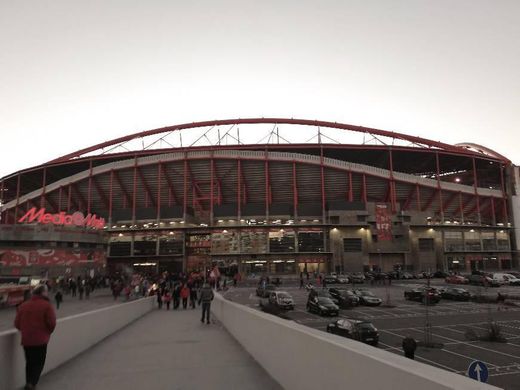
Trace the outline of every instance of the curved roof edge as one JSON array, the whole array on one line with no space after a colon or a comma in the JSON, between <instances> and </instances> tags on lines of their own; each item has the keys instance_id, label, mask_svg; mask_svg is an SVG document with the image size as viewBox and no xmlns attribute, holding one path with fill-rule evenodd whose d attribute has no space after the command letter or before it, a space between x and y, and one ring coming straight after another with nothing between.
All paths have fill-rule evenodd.
<instances>
[{"instance_id":1,"label":"curved roof edge","mask_svg":"<svg viewBox=\"0 0 520 390\"><path fill-rule=\"evenodd\" d=\"M117 138L70 153L48 162L53 163L65 162L91 152L135 139L163 133L203 127L213 126L247 124L287 124L313 126L337 129L356 132L373 134L386 137L407 141L411 143L423 145L430 148L435 148L456 153L473 154L481 156L487 154L483 151L487 149L483 147L479 149L471 150L464 146L452 145L419 137L404 134L396 132L340 123L314 120L287 118L248 118L242 119L229 119L187 123L144 131ZM510 163L508 159L495 152L493 156L505 162Z\"/></svg>"},{"instance_id":2,"label":"curved roof edge","mask_svg":"<svg viewBox=\"0 0 520 390\"><path fill-rule=\"evenodd\" d=\"M465 148L465 149L475 151L479 153L487 155L507 162L511 162L510 160L501 154L491 149L486 147L479 144L467 142L462 142L464 143L458 143L454 146Z\"/></svg>"}]
</instances>

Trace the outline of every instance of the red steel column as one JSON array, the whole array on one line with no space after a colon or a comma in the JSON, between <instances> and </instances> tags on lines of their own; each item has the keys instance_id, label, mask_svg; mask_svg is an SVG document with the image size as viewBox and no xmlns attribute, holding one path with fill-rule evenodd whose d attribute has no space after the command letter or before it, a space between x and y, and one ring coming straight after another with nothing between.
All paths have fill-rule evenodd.
<instances>
[{"instance_id":1,"label":"red steel column","mask_svg":"<svg viewBox=\"0 0 520 390\"><path fill-rule=\"evenodd\" d=\"M43 168L43 174L42 189L42 193L40 199L40 208L44 208L45 206L45 200L46 182L46 168L47 167Z\"/></svg>"},{"instance_id":2,"label":"red steel column","mask_svg":"<svg viewBox=\"0 0 520 390\"><path fill-rule=\"evenodd\" d=\"M162 168L162 164L160 160L158 164L157 183L157 206L156 204L157 212L157 218L158 222L160 220L161 206L161 184Z\"/></svg>"},{"instance_id":3,"label":"red steel column","mask_svg":"<svg viewBox=\"0 0 520 390\"><path fill-rule=\"evenodd\" d=\"M266 146L265 153L264 169L265 171L265 205L266 211L265 209L266 219L267 223L269 223L269 219L270 193L269 170L268 155L268 151Z\"/></svg>"},{"instance_id":4,"label":"red steel column","mask_svg":"<svg viewBox=\"0 0 520 390\"><path fill-rule=\"evenodd\" d=\"M15 214L15 224L18 220L18 216L19 198L20 194L21 178L19 173L17 176L17 182L16 197Z\"/></svg>"},{"instance_id":5,"label":"red steel column","mask_svg":"<svg viewBox=\"0 0 520 390\"><path fill-rule=\"evenodd\" d=\"M462 192L459 191L459 207L460 211L461 223L464 223L464 210L462 196Z\"/></svg>"},{"instance_id":6,"label":"red steel column","mask_svg":"<svg viewBox=\"0 0 520 390\"><path fill-rule=\"evenodd\" d=\"M416 184L416 195L417 211L421 212L421 201L420 192L420 188L418 184Z\"/></svg>"},{"instance_id":7,"label":"red steel column","mask_svg":"<svg viewBox=\"0 0 520 390\"><path fill-rule=\"evenodd\" d=\"M214 179L215 169L213 156L213 152L211 152L210 163L210 224L212 227L213 223L214 203Z\"/></svg>"},{"instance_id":8,"label":"red steel column","mask_svg":"<svg viewBox=\"0 0 520 390\"><path fill-rule=\"evenodd\" d=\"M133 185L133 189L132 210L132 221L135 226L136 220L136 210L137 190L137 159L138 158L134 157L134 166Z\"/></svg>"},{"instance_id":9,"label":"red steel column","mask_svg":"<svg viewBox=\"0 0 520 390\"><path fill-rule=\"evenodd\" d=\"M390 177L390 191L391 209L392 213L396 213L396 206L397 200L396 202L395 184L393 172L393 156L391 148L389 151L389 157Z\"/></svg>"},{"instance_id":10,"label":"red steel column","mask_svg":"<svg viewBox=\"0 0 520 390\"><path fill-rule=\"evenodd\" d=\"M323 150L323 146L320 146L320 168L321 186L322 208L322 220L325 225L326 221L325 214L326 204L325 181L324 172L324 161Z\"/></svg>"},{"instance_id":11,"label":"red steel column","mask_svg":"<svg viewBox=\"0 0 520 390\"><path fill-rule=\"evenodd\" d=\"M71 195L72 191L71 184L69 184L68 187L68 191L67 208L67 213L70 213L71 203Z\"/></svg>"},{"instance_id":12,"label":"red steel column","mask_svg":"<svg viewBox=\"0 0 520 390\"><path fill-rule=\"evenodd\" d=\"M293 185L293 211L294 217L296 220L298 213L298 204L299 200L298 199L297 178L296 173L297 175L296 168L296 163L293 159L292 173Z\"/></svg>"},{"instance_id":13,"label":"red steel column","mask_svg":"<svg viewBox=\"0 0 520 390\"><path fill-rule=\"evenodd\" d=\"M237 218L239 222L241 218L241 162L240 157L237 161Z\"/></svg>"},{"instance_id":14,"label":"red steel column","mask_svg":"<svg viewBox=\"0 0 520 390\"><path fill-rule=\"evenodd\" d=\"M92 178L92 160L90 160L89 169L88 189L87 198L87 213L88 215L91 211L91 196Z\"/></svg>"},{"instance_id":15,"label":"red steel column","mask_svg":"<svg viewBox=\"0 0 520 390\"><path fill-rule=\"evenodd\" d=\"M59 208L58 212L61 211L62 195L63 190L62 186L59 187L58 200L58 210Z\"/></svg>"},{"instance_id":16,"label":"red steel column","mask_svg":"<svg viewBox=\"0 0 520 390\"><path fill-rule=\"evenodd\" d=\"M367 191L366 180L366 176L363 172L362 179L362 200L365 204L365 207L368 202L367 197Z\"/></svg>"},{"instance_id":17,"label":"red steel column","mask_svg":"<svg viewBox=\"0 0 520 390\"><path fill-rule=\"evenodd\" d=\"M473 170L474 182L474 191L476 199L477 213L477 221L479 225L481 224L480 203L480 201L478 193L478 179L476 169L476 162L474 156L472 159Z\"/></svg>"},{"instance_id":18,"label":"red steel column","mask_svg":"<svg viewBox=\"0 0 520 390\"><path fill-rule=\"evenodd\" d=\"M503 204L503 214L504 222L507 226L508 221L507 202L507 197L505 185L504 176L504 167L502 164L500 165L501 175L500 173L501 181L502 196Z\"/></svg>"},{"instance_id":19,"label":"red steel column","mask_svg":"<svg viewBox=\"0 0 520 390\"><path fill-rule=\"evenodd\" d=\"M183 204L183 219L186 220L187 210L187 195L188 193L187 188L188 182L187 184L188 166L187 154L185 151L184 162L184 170L183 175L184 173L184 186L183 191L184 195Z\"/></svg>"},{"instance_id":20,"label":"red steel column","mask_svg":"<svg viewBox=\"0 0 520 390\"><path fill-rule=\"evenodd\" d=\"M494 197L492 197L490 198L491 206L492 218L493 226L496 226L496 219L495 208Z\"/></svg>"},{"instance_id":21,"label":"red steel column","mask_svg":"<svg viewBox=\"0 0 520 390\"><path fill-rule=\"evenodd\" d=\"M109 224L112 224L112 220L113 202L113 186L114 172L112 168L110 172L109 192L109 217L108 215Z\"/></svg>"},{"instance_id":22,"label":"red steel column","mask_svg":"<svg viewBox=\"0 0 520 390\"><path fill-rule=\"evenodd\" d=\"M352 171L348 171L348 200L349 202L353 202L353 196L354 198L353 189Z\"/></svg>"},{"instance_id":23,"label":"red steel column","mask_svg":"<svg viewBox=\"0 0 520 390\"><path fill-rule=\"evenodd\" d=\"M441 185L440 180L440 170L439 153L437 152L435 153L436 159L437 185L439 197L439 204L441 216L441 221L443 224L444 220L444 209L442 193Z\"/></svg>"},{"instance_id":24,"label":"red steel column","mask_svg":"<svg viewBox=\"0 0 520 390\"><path fill-rule=\"evenodd\" d=\"M0 186L0 204L3 204L4 196L4 181L1 181ZM4 214L5 214L5 218L2 218L2 213L0 213L0 223L5 223L9 222L7 220L8 214L7 209Z\"/></svg>"}]
</instances>

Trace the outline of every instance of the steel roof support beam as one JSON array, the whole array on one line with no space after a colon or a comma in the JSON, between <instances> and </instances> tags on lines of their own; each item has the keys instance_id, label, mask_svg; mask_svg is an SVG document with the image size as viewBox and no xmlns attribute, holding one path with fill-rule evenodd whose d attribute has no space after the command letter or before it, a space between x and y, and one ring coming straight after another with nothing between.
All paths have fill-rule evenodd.
<instances>
[{"instance_id":1,"label":"steel roof support beam","mask_svg":"<svg viewBox=\"0 0 520 390\"><path fill-rule=\"evenodd\" d=\"M137 166L137 172L139 176L141 182L148 196L148 198L152 204L153 208L157 206L157 203L149 186L139 166Z\"/></svg>"},{"instance_id":2,"label":"steel roof support beam","mask_svg":"<svg viewBox=\"0 0 520 390\"><path fill-rule=\"evenodd\" d=\"M407 195L406 199L401 209L402 211L407 210L410 204L413 199L413 196L416 191L416 188L414 187L413 186Z\"/></svg>"},{"instance_id":3,"label":"steel roof support beam","mask_svg":"<svg viewBox=\"0 0 520 390\"><path fill-rule=\"evenodd\" d=\"M79 202L75 202L78 211L80 211L81 207L85 207L87 204L87 202L77 186L76 183L71 183L70 185L72 190L75 192L79 200Z\"/></svg>"},{"instance_id":4,"label":"steel roof support beam","mask_svg":"<svg viewBox=\"0 0 520 390\"><path fill-rule=\"evenodd\" d=\"M97 181L95 176L93 176L92 179L92 183L96 189L97 192L100 198L105 206L108 211L110 207L110 203L106 195L98 181Z\"/></svg>"},{"instance_id":5,"label":"steel roof support beam","mask_svg":"<svg viewBox=\"0 0 520 390\"><path fill-rule=\"evenodd\" d=\"M165 169L161 168L161 170L165 178L168 185L169 193L172 198L173 196L173 199L176 205L180 204L180 203L176 194L174 190L174 186L172 181L167 171L166 167L163 168ZM162 164L164 163L159 163L160 166L164 165Z\"/></svg>"},{"instance_id":6,"label":"steel roof support beam","mask_svg":"<svg viewBox=\"0 0 520 390\"><path fill-rule=\"evenodd\" d=\"M130 207L132 203L132 198L126 188L122 182L122 181L117 170L113 170L113 175L123 195L126 202L126 207Z\"/></svg>"},{"instance_id":7,"label":"steel roof support beam","mask_svg":"<svg viewBox=\"0 0 520 390\"><path fill-rule=\"evenodd\" d=\"M449 197L444 204L444 209L446 212L455 200L457 197L459 193L457 192L453 192Z\"/></svg>"},{"instance_id":8,"label":"steel roof support beam","mask_svg":"<svg viewBox=\"0 0 520 390\"><path fill-rule=\"evenodd\" d=\"M431 196L428 199L426 203L422 208L421 211L426 211L432 204L434 200L437 195L438 191L438 189L434 189Z\"/></svg>"}]
</instances>

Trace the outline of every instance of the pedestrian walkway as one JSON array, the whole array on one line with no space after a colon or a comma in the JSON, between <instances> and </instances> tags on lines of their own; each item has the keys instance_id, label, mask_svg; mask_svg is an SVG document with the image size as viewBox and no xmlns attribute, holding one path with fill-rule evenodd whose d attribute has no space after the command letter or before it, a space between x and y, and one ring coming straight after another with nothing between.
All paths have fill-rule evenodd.
<instances>
[{"instance_id":1,"label":"pedestrian walkway","mask_svg":"<svg viewBox=\"0 0 520 390\"><path fill-rule=\"evenodd\" d=\"M38 390L72 389L76 390L109 389L155 389L159 390L218 389L264 390L281 388L253 359L219 323L205 324L200 323L200 310L155 310L118 332L69 362L41 378Z\"/></svg>"}]
</instances>

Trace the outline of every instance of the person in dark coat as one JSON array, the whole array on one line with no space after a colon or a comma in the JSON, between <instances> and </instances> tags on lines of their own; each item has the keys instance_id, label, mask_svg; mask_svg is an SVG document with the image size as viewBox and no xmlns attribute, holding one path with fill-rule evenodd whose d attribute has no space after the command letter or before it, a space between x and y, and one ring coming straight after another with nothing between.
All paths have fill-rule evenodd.
<instances>
[{"instance_id":1,"label":"person in dark coat","mask_svg":"<svg viewBox=\"0 0 520 390\"><path fill-rule=\"evenodd\" d=\"M56 326L56 315L54 309L48 299L48 288L44 285L39 285L33 291L33 295L31 299L20 306L17 311L14 324L17 329L21 331L21 343L24 349L26 364L25 370L26 376L26 384L24 389L34 389L38 382L45 363L47 351L47 347L50 337Z\"/></svg>"},{"instance_id":2,"label":"person in dark coat","mask_svg":"<svg viewBox=\"0 0 520 390\"><path fill-rule=\"evenodd\" d=\"M63 296L61 292L61 291L58 290L55 295L55 300L57 309L59 309L60 305L61 304L63 300Z\"/></svg>"},{"instance_id":3,"label":"person in dark coat","mask_svg":"<svg viewBox=\"0 0 520 390\"><path fill-rule=\"evenodd\" d=\"M211 302L214 298L214 294L210 286L206 283L205 283L201 289L201 293L199 299L199 304L203 303L202 304L202 315L201 322L204 323L205 319L207 324L210 324L210 310Z\"/></svg>"},{"instance_id":4,"label":"person in dark coat","mask_svg":"<svg viewBox=\"0 0 520 390\"><path fill-rule=\"evenodd\" d=\"M414 354L417 347L417 342L413 338L408 335L408 336L403 339L402 346L405 356L406 357L413 360L414 358Z\"/></svg>"},{"instance_id":5,"label":"person in dark coat","mask_svg":"<svg viewBox=\"0 0 520 390\"><path fill-rule=\"evenodd\" d=\"M157 290L156 293L157 297L158 309L161 309L162 307L162 292L159 290Z\"/></svg>"}]
</instances>

